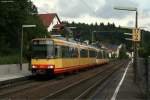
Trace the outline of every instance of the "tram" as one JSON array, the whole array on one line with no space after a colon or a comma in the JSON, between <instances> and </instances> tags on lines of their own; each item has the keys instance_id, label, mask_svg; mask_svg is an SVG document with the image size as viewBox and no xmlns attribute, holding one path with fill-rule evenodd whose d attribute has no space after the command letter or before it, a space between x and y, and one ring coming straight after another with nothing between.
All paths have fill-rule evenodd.
<instances>
[{"instance_id":1,"label":"tram","mask_svg":"<svg viewBox=\"0 0 150 100\"><path fill-rule=\"evenodd\" d=\"M82 43L72 40L67 40L64 38L58 38L54 37L52 38L37 38L32 40L32 55L31 59L32 73L35 74L45 74L50 75L59 74L67 72L69 72L86 68L107 63L109 61L106 55L109 55L105 51L100 49L93 46Z\"/></svg>"}]
</instances>

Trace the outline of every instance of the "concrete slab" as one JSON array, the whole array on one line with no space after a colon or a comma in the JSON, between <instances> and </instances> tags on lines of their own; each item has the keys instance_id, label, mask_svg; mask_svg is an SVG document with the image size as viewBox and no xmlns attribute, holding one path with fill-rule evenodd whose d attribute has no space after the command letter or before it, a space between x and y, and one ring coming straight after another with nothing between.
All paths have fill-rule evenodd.
<instances>
[{"instance_id":1,"label":"concrete slab","mask_svg":"<svg viewBox=\"0 0 150 100\"><path fill-rule=\"evenodd\" d=\"M4 75L0 75L0 82L14 79L26 77L31 75L31 73L18 73L16 74L12 74Z\"/></svg>"},{"instance_id":2,"label":"concrete slab","mask_svg":"<svg viewBox=\"0 0 150 100\"><path fill-rule=\"evenodd\" d=\"M10 64L8 65L0 65L0 85L3 84L7 84L9 82L14 82L20 80L22 80L30 76L31 75L31 71L29 69L28 64L23 64L22 70L20 69L20 65L18 64Z\"/></svg>"},{"instance_id":3,"label":"concrete slab","mask_svg":"<svg viewBox=\"0 0 150 100\"><path fill-rule=\"evenodd\" d=\"M0 75L6 75L10 74L23 73L28 73L29 71L29 69L28 64L23 64L22 67L22 71L20 68L20 64L9 64L7 65L0 65Z\"/></svg>"}]
</instances>

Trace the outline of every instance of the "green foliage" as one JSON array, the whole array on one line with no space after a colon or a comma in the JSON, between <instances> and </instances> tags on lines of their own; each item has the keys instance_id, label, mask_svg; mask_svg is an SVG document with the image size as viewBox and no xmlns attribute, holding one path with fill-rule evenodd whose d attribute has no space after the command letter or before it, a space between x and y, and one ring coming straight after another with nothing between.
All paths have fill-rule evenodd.
<instances>
[{"instance_id":1,"label":"green foliage","mask_svg":"<svg viewBox=\"0 0 150 100\"><path fill-rule=\"evenodd\" d=\"M12 64L19 63L19 56L15 55L11 56L8 56L0 57L0 64Z\"/></svg>"},{"instance_id":2,"label":"green foliage","mask_svg":"<svg viewBox=\"0 0 150 100\"><path fill-rule=\"evenodd\" d=\"M90 40L91 43L92 39L92 32L94 35L94 41L99 41L104 43L113 44L118 44L118 45L122 43L126 44L128 42L124 39L126 36L122 33L128 32L128 33L130 32L131 34L131 30L129 29L124 28L116 27L114 23L110 24L112 23L108 23L107 25L104 25L104 23L100 23L99 25L98 23L87 25L89 24L81 23L73 23L75 22L69 23L65 22L67 26L72 26L77 28L74 31L74 36L75 38L77 34L80 34L81 38L80 36L81 41L88 40ZM129 43L128 41L129 48L130 46L131 48L132 43Z\"/></svg>"},{"instance_id":3,"label":"green foliage","mask_svg":"<svg viewBox=\"0 0 150 100\"><path fill-rule=\"evenodd\" d=\"M149 46L150 42L150 32L146 31L142 31L142 39L139 50L139 55L142 57L146 57L150 56L150 44Z\"/></svg>"},{"instance_id":4,"label":"green foliage","mask_svg":"<svg viewBox=\"0 0 150 100\"><path fill-rule=\"evenodd\" d=\"M140 47L138 51L140 57L146 57L148 55L147 50L142 47Z\"/></svg>"},{"instance_id":5,"label":"green foliage","mask_svg":"<svg viewBox=\"0 0 150 100\"><path fill-rule=\"evenodd\" d=\"M122 47L119 53L119 59L127 59L128 57L128 55L126 53L127 51L125 47Z\"/></svg>"},{"instance_id":6,"label":"green foliage","mask_svg":"<svg viewBox=\"0 0 150 100\"><path fill-rule=\"evenodd\" d=\"M12 0L15 2L8 3L0 2L0 13L1 11L0 18L0 41L0 57L2 56L6 56L6 62L7 62L7 55L14 55L20 51L21 39L22 25L30 24L29 25L33 24L37 26L34 28L24 28L23 30L24 36L23 40L24 38L23 44L24 42L24 47L23 49L24 53L28 52L29 45L31 40L32 39L36 37L43 37L48 34L47 33L46 29L43 25L41 21L39 19L37 15L37 9L30 0Z\"/></svg>"},{"instance_id":7,"label":"green foliage","mask_svg":"<svg viewBox=\"0 0 150 100\"><path fill-rule=\"evenodd\" d=\"M15 54L13 55L5 56L1 56L0 59L0 64L15 64L20 63L20 59L18 58L20 58L19 54ZM27 61L24 57L23 62L27 62Z\"/></svg>"},{"instance_id":8,"label":"green foliage","mask_svg":"<svg viewBox=\"0 0 150 100\"><path fill-rule=\"evenodd\" d=\"M73 22L71 23L65 22L67 26L72 26L77 28L74 31L74 38L76 38L78 33L79 35L80 33L80 39L81 41L90 40L91 43L92 39L92 32L95 32L93 33L94 35L94 40L95 42L98 41L101 43L112 44L117 44L117 45L121 44L125 44L127 49L127 51L133 51L132 42L130 41L125 40L125 38L132 38L131 36L125 35L123 34L126 33L132 33L132 30L130 29L118 27L116 27L114 23L109 23L106 25L103 23L102 22L98 24L98 23L88 25L88 24L81 23L77 23ZM143 57L150 56L150 32L142 30L142 38L139 49L139 56ZM123 53L122 51L121 56L126 56L124 51ZM96 32L93 31L98 31Z\"/></svg>"}]
</instances>

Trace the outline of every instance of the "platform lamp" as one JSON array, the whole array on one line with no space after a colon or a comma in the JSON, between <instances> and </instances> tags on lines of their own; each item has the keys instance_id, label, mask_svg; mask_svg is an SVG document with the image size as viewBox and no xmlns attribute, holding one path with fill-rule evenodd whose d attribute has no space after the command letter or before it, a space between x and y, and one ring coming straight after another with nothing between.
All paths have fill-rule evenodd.
<instances>
[{"instance_id":1,"label":"platform lamp","mask_svg":"<svg viewBox=\"0 0 150 100\"><path fill-rule=\"evenodd\" d=\"M129 7L114 7L115 10L120 10L131 11L135 12L136 16L135 14L135 29L138 29L138 12L137 8ZM136 63L137 63L138 52L137 51L137 42L135 41L133 41L134 53L133 68L134 66L134 80L136 83L136 70L137 68L136 69L137 65Z\"/></svg>"},{"instance_id":2,"label":"platform lamp","mask_svg":"<svg viewBox=\"0 0 150 100\"><path fill-rule=\"evenodd\" d=\"M22 70L22 66L23 54L23 29L25 28L29 28L36 27L36 25L22 25L21 40L21 44L20 53L20 70Z\"/></svg>"}]
</instances>

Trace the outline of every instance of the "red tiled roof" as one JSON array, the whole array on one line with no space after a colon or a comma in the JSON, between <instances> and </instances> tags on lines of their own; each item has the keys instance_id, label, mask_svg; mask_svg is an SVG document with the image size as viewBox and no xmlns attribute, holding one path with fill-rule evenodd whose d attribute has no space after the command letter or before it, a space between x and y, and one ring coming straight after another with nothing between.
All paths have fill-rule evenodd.
<instances>
[{"instance_id":1,"label":"red tiled roof","mask_svg":"<svg viewBox=\"0 0 150 100\"><path fill-rule=\"evenodd\" d=\"M40 14L38 15L42 21L45 27L49 27L49 26L52 22L55 17L57 17L58 21L61 23L60 19L59 18L56 13L49 13L47 14Z\"/></svg>"}]
</instances>

